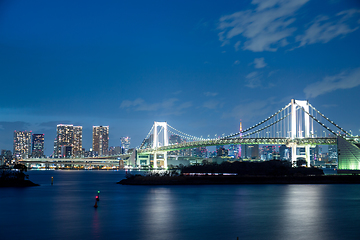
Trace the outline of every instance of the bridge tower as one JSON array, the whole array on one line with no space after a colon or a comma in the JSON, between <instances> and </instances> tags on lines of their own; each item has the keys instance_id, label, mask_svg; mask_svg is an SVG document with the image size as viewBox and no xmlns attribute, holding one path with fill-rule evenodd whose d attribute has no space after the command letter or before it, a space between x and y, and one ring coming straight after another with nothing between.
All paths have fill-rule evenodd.
<instances>
[{"instance_id":1,"label":"bridge tower","mask_svg":"<svg viewBox=\"0 0 360 240\"><path fill-rule=\"evenodd\" d=\"M164 165L165 170L167 167L167 151L157 151L157 147L161 147L160 143L161 144L162 141L162 145L163 146L168 146L169 144L169 140L167 126L167 122L154 122L153 142L153 146L152 147L154 150L154 154L153 163L154 163L153 167L155 168L159 167L157 166L157 162L159 154L161 154L163 155ZM163 132L162 137L163 135L163 141L159 138L160 132ZM160 131L158 131L158 127L161 127Z\"/></svg>"},{"instance_id":2,"label":"bridge tower","mask_svg":"<svg viewBox=\"0 0 360 240\"><path fill-rule=\"evenodd\" d=\"M291 99L291 139L302 138L308 138L312 137L310 134L310 119L308 114L306 113L309 113L309 105L308 101L303 101L299 100ZM310 147L309 145L299 146L295 143L293 143L292 145L291 143L292 157L292 162L293 166L299 156L303 157L303 155L297 155L297 148L300 147L304 147L305 149L305 158L307 166L308 167L310 167ZM296 105L297 105L303 108L303 110L307 112L299 111L296 110ZM304 134L301 133L304 132Z\"/></svg>"}]
</instances>

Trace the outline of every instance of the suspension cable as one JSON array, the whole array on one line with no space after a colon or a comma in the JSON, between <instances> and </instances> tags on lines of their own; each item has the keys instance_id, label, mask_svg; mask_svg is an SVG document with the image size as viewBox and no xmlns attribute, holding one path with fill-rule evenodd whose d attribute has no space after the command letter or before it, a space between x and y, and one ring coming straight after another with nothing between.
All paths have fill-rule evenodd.
<instances>
[{"instance_id":1,"label":"suspension cable","mask_svg":"<svg viewBox=\"0 0 360 240\"><path fill-rule=\"evenodd\" d=\"M168 132L173 134L176 135L181 136L179 137L184 138L190 140L197 140L193 138L192 138L182 135L176 134L178 133L172 132L172 131L168 129Z\"/></svg>"},{"instance_id":2,"label":"suspension cable","mask_svg":"<svg viewBox=\"0 0 360 240\"><path fill-rule=\"evenodd\" d=\"M290 115L290 113L288 113L288 114L284 116L276 121L264 127L253 132L248 133L242 136L242 137L246 137L257 133L265 129L270 127L275 124L281 121Z\"/></svg>"},{"instance_id":3,"label":"suspension cable","mask_svg":"<svg viewBox=\"0 0 360 240\"><path fill-rule=\"evenodd\" d=\"M246 129L246 130L230 135L223 137L220 139L224 139L232 137L241 134L239 133L244 133L249 131L255 128L271 119L278 114L287 108L292 104L290 103L284 107L269 117L262 121L257 124L256 124L251 127Z\"/></svg>"},{"instance_id":4,"label":"suspension cable","mask_svg":"<svg viewBox=\"0 0 360 240\"><path fill-rule=\"evenodd\" d=\"M139 148L140 150L142 148L146 141L149 137L154 127L154 125L152 125L152 127L146 137L142 142Z\"/></svg>"},{"instance_id":5,"label":"suspension cable","mask_svg":"<svg viewBox=\"0 0 360 240\"><path fill-rule=\"evenodd\" d=\"M297 104L295 105L298 105L300 108L301 109L313 119L323 127L325 128L336 136L340 134L338 134L334 131L332 130L324 124L322 123L309 113L302 107Z\"/></svg>"},{"instance_id":6,"label":"suspension cable","mask_svg":"<svg viewBox=\"0 0 360 240\"><path fill-rule=\"evenodd\" d=\"M317 112L324 118L329 122L342 131L348 135L351 136L351 134L350 134L345 130L338 125L332 121L319 111L315 108L309 103L308 103L311 108L312 108Z\"/></svg>"},{"instance_id":7,"label":"suspension cable","mask_svg":"<svg viewBox=\"0 0 360 240\"><path fill-rule=\"evenodd\" d=\"M168 127L169 127L175 131L176 131L185 136L187 136L191 138L201 140L206 140L203 138L201 138L190 135L180 131L176 129L168 124L167 123Z\"/></svg>"}]
</instances>

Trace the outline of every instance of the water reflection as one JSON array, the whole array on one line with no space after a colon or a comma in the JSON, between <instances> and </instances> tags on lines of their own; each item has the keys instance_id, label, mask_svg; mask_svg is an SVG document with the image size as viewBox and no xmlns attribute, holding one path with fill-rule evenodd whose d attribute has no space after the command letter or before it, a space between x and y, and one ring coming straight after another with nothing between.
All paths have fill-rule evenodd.
<instances>
[{"instance_id":1,"label":"water reflection","mask_svg":"<svg viewBox=\"0 0 360 240\"><path fill-rule=\"evenodd\" d=\"M280 223L281 227L278 232L279 239L330 239L329 232L332 224L326 224L327 220L327 216L325 206L324 204L326 200L323 192L326 191L327 185L286 185L286 191L283 196L283 206L281 209L281 215L282 217Z\"/></svg>"},{"instance_id":2,"label":"water reflection","mask_svg":"<svg viewBox=\"0 0 360 240\"><path fill-rule=\"evenodd\" d=\"M174 203L173 195L171 189L169 188L155 187L157 188L151 188L148 192L144 197L144 204L147 208L144 208L143 216L144 220L143 233L144 235L142 239L152 239L156 236L156 239L174 239L173 233L176 232L177 219L176 212L177 207Z\"/></svg>"},{"instance_id":3,"label":"water reflection","mask_svg":"<svg viewBox=\"0 0 360 240\"><path fill-rule=\"evenodd\" d=\"M94 240L95 239L101 239L101 234L99 221L97 209L94 209L93 219L92 224L92 234L91 234Z\"/></svg>"},{"instance_id":4,"label":"water reflection","mask_svg":"<svg viewBox=\"0 0 360 240\"><path fill-rule=\"evenodd\" d=\"M75 172L55 171L50 173L44 172L33 172L30 178L41 185L40 187L21 189L0 189L0 205L3 206L0 224L4 230L0 238L5 239L125 239L133 240L148 239L196 240L201 239L213 240L224 239L279 239L359 239L360 184L310 185L232 185L186 186L122 186L114 183L124 177L112 172ZM101 189L101 198L98 209L94 209L95 194ZM54 185L50 186L50 176L54 176Z\"/></svg>"}]
</instances>

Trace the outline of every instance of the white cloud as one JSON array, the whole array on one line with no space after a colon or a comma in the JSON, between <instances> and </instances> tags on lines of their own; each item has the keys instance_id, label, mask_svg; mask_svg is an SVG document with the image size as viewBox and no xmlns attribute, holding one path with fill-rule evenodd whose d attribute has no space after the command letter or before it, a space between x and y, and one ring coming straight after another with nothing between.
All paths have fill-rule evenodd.
<instances>
[{"instance_id":1,"label":"white cloud","mask_svg":"<svg viewBox=\"0 0 360 240\"><path fill-rule=\"evenodd\" d=\"M253 67L258 68L263 68L268 65L264 62L264 58L255 58L253 63L255 66Z\"/></svg>"},{"instance_id":2,"label":"white cloud","mask_svg":"<svg viewBox=\"0 0 360 240\"><path fill-rule=\"evenodd\" d=\"M209 97L213 97L218 95L218 93L214 92L204 92L204 95Z\"/></svg>"},{"instance_id":3,"label":"white cloud","mask_svg":"<svg viewBox=\"0 0 360 240\"><path fill-rule=\"evenodd\" d=\"M239 35L243 36L246 40L242 49L256 52L267 51L276 51L281 46L287 43L286 38L292 35L296 28L292 27L289 27L295 20L294 16L296 11L305 4L309 0L253 0L252 4L257 5L257 9L236 12L232 14L221 17L218 29L220 29L219 38L223 46L229 43L232 38Z\"/></svg>"},{"instance_id":4,"label":"white cloud","mask_svg":"<svg viewBox=\"0 0 360 240\"><path fill-rule=\"evenodd\" d=\"M360 10L352 9L340 12L334 17L332 18L325 16L319 16L314 20L310 26L305 32L304 34L296 37L296 40L300 42L299 47L309 44L313 44L319 42L326 43L335 38L339 36L343 36L354 31L358 29L358 27L351 28L349 25L350 23L346 21L348 20L356 14L360 14Z\"/></svg>"},{"instance_id":5,"label":"white cloud","mask_svg":"<svg viewBox=\"0 0 360 240\"><path fill-rule=\"evenodd\" d=\"M307 98L314 98L320 95L327 93L332 92L339 89L348 89L356 87L360 85L360 67L349 72L343 72L337 75L325 77L322 81L316 82L309 85L304 89L304 93L305 93Z\"/></svg>"},{"instance_id":6,"label":"white cloud","mask_svg":"<svg viewBox=\"0 0 360 240\"><path fill-rule=\"evenodd\" d=\"M247 84L244 86L246 86L250 88L256 88L261 86L261 82L260 77L258 73L258 72L255 71L250 73L245 77L246 79Z\"/></svg>"},{"instance_id":7,"label":"white cloud","mask_svg":"<svg viewBox=\"0 0 360 240\"><path fill-rule=\"evenodd\" d=\"M295 16L297 11L306 4L310 0L254 0L250 3L254 5L253 9L236 12L232 14L223 16L219 20L218 28L221 32L218 35L223 46L230 44L231 40L236 37L241 37L245 40L242 45L242 50L249 50L254 52L271 51L277 51L278 48L289 45L289 40L293 40L291 43L300 42L299 47L319 42L326 43L339 36L343 36L358 29L358 26L351 26L352 24L356 25L360 24L360 18L353 21L354 17L360 13L360 9L351 9L340 12L331 18L326 16L319 16L307 26L310 26L302 33L294 34L298 29L292 25L296 20ZM241 42L237 38L234 47L237 52L240 48Z\"/></svg>"},{"instance_id":8,"label":"white cloud","mask_svg":"<svg viewBox=\"0 0 360 240\"><path fill-rule=\"evenodd\" d=\"M245 77L248 79L256 77L256 76L259 74L255 71L250 73Z\"/></svg>"}]
</instances>

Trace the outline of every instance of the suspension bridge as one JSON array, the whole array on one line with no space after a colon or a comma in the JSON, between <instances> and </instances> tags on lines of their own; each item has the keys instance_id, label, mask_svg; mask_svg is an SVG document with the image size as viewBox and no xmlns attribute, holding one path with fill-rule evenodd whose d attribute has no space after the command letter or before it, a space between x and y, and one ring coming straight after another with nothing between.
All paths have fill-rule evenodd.
<instances>
[{"instance_id":1,"label":"suspension bridge","mask_svg":"<svg viewBox=\"0 0 360 240\"><path fill-rule=\"evenodd\" d=\"M243 145L247 144L256 145L285 145L291 148L291 160L293 164L300 158L305 158L307 167L310 167L310 149L318 145L339 145L342 149L342 155L339 154L339 168L348 169L360 170L360 138L351 134L328 118L314 107L308 101L304 101L292 99L291 102L275 113L262 121L246 129L233 134L212 139L193 136L183 132L171 126L166 122L155 122L140 146L134 150L129 160L134 166L146 165L155 168L161 167L167 169L168 152L192 148L223 145ZM169 142L169 135L178 136L186 141ZM305 148L305 155L299 154L298 148Z\"/></svg>"},{"instance_id":2,"label":"suspension bridge","mask_svg":"<svg viewBox=\"0 0 360 240\"><path fill-rule=\"evenodd\" d=\"M101 166L112 167L120 165L118 159L126 159L127 165L132 167L149 166L155 169L168 167L168 157L177 157L176 154L181 150L212 146L239 145L284 145L291 149L291 161L293 165L299 159L305 159L307 167L310 167L310 149L320 145L336 145L338 158L338 172L360 172L360 136L354 136L328 118L307 101L297 100L292 99L291 102L270 116L263 120L244 130L240 128L239 132L215 138L206 138L194 136L181 131L171 126L166 122L155 122L139 147L135 149L130 153L115 156L99 157L91 159L87 158L81 159L30 159L22 161L27 164L35 163L64 165L64 164L88 166ZM169 136L177 138L169 141ZM299 151L300 148L305 151Z\"/></svg>"}]
</instances>

